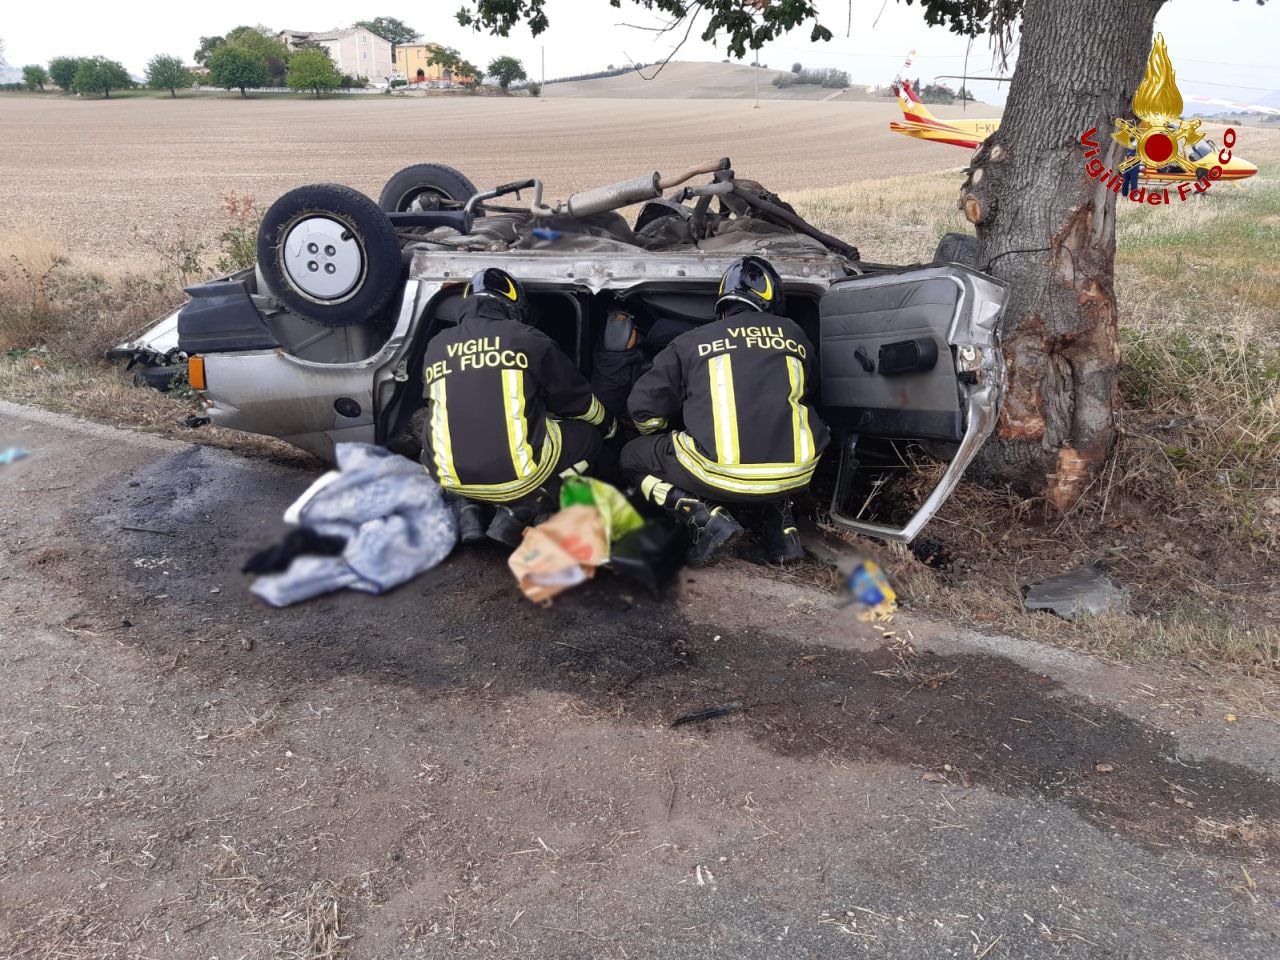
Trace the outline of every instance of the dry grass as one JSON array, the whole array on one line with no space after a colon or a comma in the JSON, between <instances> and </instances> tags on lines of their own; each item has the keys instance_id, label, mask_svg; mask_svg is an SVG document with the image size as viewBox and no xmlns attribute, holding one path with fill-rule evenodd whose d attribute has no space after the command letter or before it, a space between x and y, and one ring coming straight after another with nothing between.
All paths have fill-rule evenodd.
<instances>
[{"instance_id":1,"label":"dry grass","mask_svg":"<svg viewBox=\"0 0 1280 960\"><path fill-rule=\"evenodd\" d=\"M1273 677L1280 668L1280 606L1275 571L1280 563L1280 198L1280 132L1246 130L1241 153L1261 165L1261 176L1240 185L1218 185L1212 197L1168 208L1120 207L1117 278L1122 344L1120 435L1113 460L1076 510L1064 517L1052 514L1042 504L969 485L963 485L923 536L954 558L944 569L934 569L899 547L873 547L907 601L951 620L1051 641L1115 658L1234 664L1255 675ZM932 174L802 193L787 197L818 225L853 240L869 260L927 260L940 233L966 229L954 207L957 178ZM1083 563L1098 563L1131 590L1131 612L1075 624L1021 609L1024 585ZM907 485L915 495L930 485L937 468L924 466Z\"/></svg>"}]
</instances>

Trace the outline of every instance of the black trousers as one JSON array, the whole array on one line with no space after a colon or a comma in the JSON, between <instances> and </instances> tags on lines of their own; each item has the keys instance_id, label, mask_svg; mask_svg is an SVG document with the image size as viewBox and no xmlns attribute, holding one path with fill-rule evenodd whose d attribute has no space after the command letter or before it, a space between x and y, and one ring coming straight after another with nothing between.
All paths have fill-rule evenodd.
<instances>
[{"instance_id":1,"label":"black trousers","mask_svg":"<svg viewBox=\"0 0 1280 960\"><path fill-rule=\"evenodd\" d=\"M639 486L646 476L654 476L711 503L751 503L758 504L779 499L781 495L775 492L764 494L745 494L715 487L701 481L686 470L676 456L670 433L639 437L627 443L621 452L620 463L622 471Z\"/></svg>"}]
</instances>

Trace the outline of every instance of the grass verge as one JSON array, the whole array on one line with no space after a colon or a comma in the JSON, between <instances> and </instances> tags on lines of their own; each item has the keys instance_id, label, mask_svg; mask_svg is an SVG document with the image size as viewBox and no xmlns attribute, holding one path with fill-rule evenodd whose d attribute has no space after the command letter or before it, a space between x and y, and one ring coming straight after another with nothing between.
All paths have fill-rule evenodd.
<instances>
[{"instance_id":1,"label":"grass verge","mask_svg":"<svg viewBox=\"0 0 1280 960\"><path fill-rule=\"evenodd\" d=\"M932 566L903 548L858 544L887 563L908 602L956 622L1046 640L1120 659L1226 663L1272 678L1280 668L1280 389L1280 133L1246 128L1238 149L1261 168L1257 177L1239 184L1216 184L1208 197L1160 208L1121 203L1118 223L1117 284L1121 327L1119 439L1112 461L1079 506L1067 516L1050 515L1039 505L1002 492L963 484L916 544L946 561ZM865 182L787 197L815 223L858 244L867 260L903 262L928 260L941 233L968 229L955 207L959 178L943 174ZM1077 624L1022 610L1024 586L1083 563L1097 563L1130 590L1131 611Z\"/></svg>"}]
</instances>

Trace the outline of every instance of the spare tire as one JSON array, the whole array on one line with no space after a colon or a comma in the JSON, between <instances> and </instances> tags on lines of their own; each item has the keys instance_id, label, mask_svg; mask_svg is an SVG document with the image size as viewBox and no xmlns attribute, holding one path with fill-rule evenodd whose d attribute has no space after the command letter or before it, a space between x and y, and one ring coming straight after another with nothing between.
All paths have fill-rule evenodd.
<instances>
[{"instance_id":1,"label":"spare tire","mask_svg":"<svg viewBox=\"0 0 1280 960\"><path fill-rule=\"evenodd\" d=\"M440 209L442 201L462 205L478 192L474 184L461 172L449 166L435 163L422 163L407 167L397 172L388 180L379 197L379 206L386 212L402 212L417 208Z\"/></svg>"},{"instance_id":2,"label":"spare tire","mask_svg":"<svg viewBox=\"0 0 1280 960\"><path fill-rule=\"evenodd\" d=\"M347 327L373 319L395 293L401 281L400 243L390 219L369 197L338 183L301 186L284 194L268 209L259 229L257 248L258 264L272 292L288 308L308 320L326 327Z\"/></svg>"}]
</instances>

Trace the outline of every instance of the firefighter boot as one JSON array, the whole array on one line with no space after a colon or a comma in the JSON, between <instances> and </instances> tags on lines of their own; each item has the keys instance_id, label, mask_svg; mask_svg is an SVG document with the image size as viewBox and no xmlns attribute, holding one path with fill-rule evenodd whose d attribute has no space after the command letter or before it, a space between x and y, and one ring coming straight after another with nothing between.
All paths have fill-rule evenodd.
<instances>
[{"instance_id":1,"label":"firefighter boot","mask_svg":"<svg viewBox=\"0 0 1280 960\"><path fill-rule=\"evenodd\" d=\"M688 563L695 566L708 562L716 552L726 547L743 533L743 527L722 507L709 508L707 504L681 491L673 490L669 498L669 511L686 523L693 542L687 557Z\"/></svg>"},{"instance_id":2,"label":"firefighter boot","mask_svg":"<svg viewBox=\"0 0 1280 960\"><path fill-rule=\"evenodd\" d=\"M483 540L486 535L486 529L491 520L490 511L487 505L457 497L452 500L451 506L457 523L460 543L473 543Z\"/></svg>"},{"instance_id":3,"label":"firefighter boot","mask_svg":"<svg viewBox=\"0 0 1280 960\"><path fill-rule=\"evenodd\" d=\"M766 551L771 562L783 564L804 559L805 553L800 541L790 499L783 498L766 503L761 512L762 524Z\"/></svg>"},{"instance_id":4,"label":"firefighter boot","mask_svg":"<svg viewBox=\"0 0 1280 960\"><path fill-rule=\"evenodd\" d=\"M541 488L537 493L515 503L499 505L495 510L493 518L486 531L488 537L511 547L518 547L522 543L524 530L530 526L534 526L548 519L551 514L551 509L557 498L553 497L549 491Z\"/></svg>"}]
</instances>

